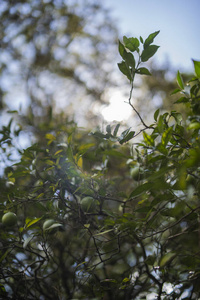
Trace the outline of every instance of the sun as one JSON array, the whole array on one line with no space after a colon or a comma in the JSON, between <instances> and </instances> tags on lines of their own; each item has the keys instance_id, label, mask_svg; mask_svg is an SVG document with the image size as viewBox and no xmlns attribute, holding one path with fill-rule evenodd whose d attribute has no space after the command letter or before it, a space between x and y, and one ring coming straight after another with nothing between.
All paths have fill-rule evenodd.
<instances>
[{"instance_id":1,"label":"sun","mask_svg":"<svg viewBox=\"0 0 200 300\"><path fill-rule=\"evenodd\" d=\"M130 117L132 112L130 106L124 101L128 101L127 100L121 92L117 91L114 92L113 91L110 97L109 104L102 109L101 113L104 119L108 122L119 121L119 122L124 121L125 121Z\"/></svg>"}]
</instances>

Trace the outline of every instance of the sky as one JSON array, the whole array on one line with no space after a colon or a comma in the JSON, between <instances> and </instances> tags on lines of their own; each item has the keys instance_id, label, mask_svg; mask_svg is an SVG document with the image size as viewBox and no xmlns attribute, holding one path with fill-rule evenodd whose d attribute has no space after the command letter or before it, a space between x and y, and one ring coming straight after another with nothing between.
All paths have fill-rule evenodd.
<instances>
[{"instance_id":1,"label":"sky","mask_svg":"<svg viewBox=\"0 0 200 300\"><path fill-rule=\"evenodd\" d=\"M145 40L150 33L160 30L159 35L155 38L154 43L160 47L153 58L159 66L168 63L170 64L175 73L179 70L181 72L192 72L194 71L192 59L200 60L200 39L199 35L200 31L200 0L105 0L105 6L110 9L111 15L116 21L120 36L119 39L122 39L125 34L128 37L137 37L142 36ZM106 121L111 122L115 120L120 121L127 120L131 115L130 107L124 102L125 100L118 92L118 95L113 95L110 100L110 105L102 111L103 116Z\"/></svg>"},{"instance_id":2,"label":"sky","mask_svg":"<svg viewBox=\"0 0 200 300\"><path fill-rule=\"evenodd\" d=\"M111 9L111 15L116 19L120 34L129 37L133 36L138 37L141 35L144 39L151 33L160 30L160 34L156 38L155 43L161 47L155 55L158 62L163 62L167 59L171 62L173 66L181 71L189 71L193 70L193 66L192 59L200 60L200 39L199 35L200 31L200 0L106 0L105 5Z\"/></svg>"}]
</instances>

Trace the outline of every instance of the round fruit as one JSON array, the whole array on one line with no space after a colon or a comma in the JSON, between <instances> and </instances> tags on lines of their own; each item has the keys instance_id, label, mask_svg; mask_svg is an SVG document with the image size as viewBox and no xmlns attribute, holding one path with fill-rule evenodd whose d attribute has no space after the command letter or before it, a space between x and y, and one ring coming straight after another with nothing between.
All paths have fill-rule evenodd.
<instances>
[{"instance_id":1,"label":"round fruit","mask_svg":"<svg viewBox=\"0 0 200 300\"><path fill-rule=\"evenodd\" d=\"M130 173L132 178L134 179L138 178L139 172L139 168L140 170L139 166L135 166L135 167L131 169Z\"/></svg>"},{"instance_id":2,"label":"round fruit","mask_svg":"<svg viewBox=\"0 0 200 300\"><path fill-rule=\"evenodd\" d=\"M54 223L55 225L55 220L51 219L46 220L43 224L43 229L44 231L49 230L49 226L50 228Z\"/></svg>"},{"instance_id":3,"label":"round fruit","mask_svg":"<svg viewBox=\"0 0 200 300\"><path fill-rule=\"evenodd\" d=\"M137 163L130 169L130 174L133 180L134 179L136 181L140 181L140 180L144 179L145 176L143 168Z\"/></svg>"},{"instance_id":4,"label":"round fruit","mask_svg":"<svg viewBox=\"0 0 200 300\"><path fill-rule=\"evenodd\" d=\"M4 214L2 218L2 223L6 226L10 227L16 225L17 221L17 217L15 213L11 212L8 212Z\"/></svg>"},{"instance_id":5,"label":"round fruit","mask_svg":"<svg viewBox=\"0 0 200 300\"><path fill-rule=\"evenodd\" d=\"M81 209L85 212L94 212L96 207L96 201L93 197L87 196L88 197L84 197L81 202Z\"/></svg>"}]
</instances>

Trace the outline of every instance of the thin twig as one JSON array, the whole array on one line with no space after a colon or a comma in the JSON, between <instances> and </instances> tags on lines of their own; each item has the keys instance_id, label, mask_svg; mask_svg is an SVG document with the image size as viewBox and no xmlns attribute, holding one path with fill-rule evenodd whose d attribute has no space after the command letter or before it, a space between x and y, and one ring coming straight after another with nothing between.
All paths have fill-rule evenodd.
<instances>
[{"instance_id":1,"label":"thin twig","mask_svg":"<svg viewBox=\"0 0 200 300\"><path fill-rule=\"evenodd\" d=\"M145 129L155 129L153 128L155 127L151 126L146 125L146 124L143 119L139 113L136 109L131 102L132 95L134 86L133 84L134 80L134 76L133 79L131 82L131 88L129 97L128 102L124 101L127 103L128 103L135 112L139 118L141 122L145 128L144 130L143 128L143 132Z\"/></svg>"}]
</instances>

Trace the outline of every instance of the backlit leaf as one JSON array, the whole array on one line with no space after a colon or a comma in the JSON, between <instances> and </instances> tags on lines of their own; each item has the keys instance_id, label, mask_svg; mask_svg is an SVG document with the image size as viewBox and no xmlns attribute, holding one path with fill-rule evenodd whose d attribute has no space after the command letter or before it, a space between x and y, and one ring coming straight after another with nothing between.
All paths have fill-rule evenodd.
<instances>
[{"instance_id":1,"label":"backlit leaf","mask_svg":"<svg viewBox=\"0 0 200 300\"><path fill-rule=\"evenodd\" d=\"M119 45L118 49L120 54L123 59L124 59L124 52L126 51L124 46L119 40Z\"/></svg>"},{"instance_id":2,"label":"backlit leaf","mask_svg":"<svg viewBox=\"0 0 200 300\"><path fill-rule=\"evenodd\" d=\"M200 61L197 61L193 60L195 71L196 74L199 79L200 77Z\"/></svg>"},{"instance_id":3,"label":"backlit leaf","mask_svg":"<svg viewBox=\"0 0 200 300\"><path fill-rule=\"evenodd\" d=\"M126 48L130 50L132 52L137 51L140 43L138 39L136 38L130 37L132 38L127 38L125 35L123 38L124 43Z\"/></svg>"},{"instance_id":4,"label":"backlit leaf","mask_svg":"<svg viewBox=\"0 0 200 300\"><path fill-rule=\"evenodd\" d=\"M28 228L32 225L36 223L42 219L40 218L31 219L27 218L25 222L26 224L26 228Z\"/></svg>"},{"instance_id":5,"label":"backlit leaf","mask_svg":"<svg viewBox=\"0 0 200 300\"><path fill-rule=\"evenodd\" d=\"M26 248L30 242L33 238L33 236L28 236L30 237L26 238L23 244L23 248L26 249Z\"/></svg>"},{"instance_id":6,"label":"backlit leaf","mask_svg":"<svg viewBox=\"0 0 200 300\"><path fill-rule=\"evenodd\" d=\"M176 253L171 252L169 253L168 253L162 257L160 263L160 267L163 267L170 263L176 256Z\"/></svg>"},{"instance_id":7,"label":"backlit leaf","mask_svg":"<svg viewBox=\"0 0 200 300\"><path fill-rule=\"evenodd\" d=\"M145 62L155 54L159 47L160 46L153 45L151 45L149 46L143 50L142 54L141 55L141 61L144 62Z\"/></svg>"},{"instance_id":8,"label":"backlit leaf","mask_svg":"<svg viewBox=\"0 0 200 300\"><path fill-rule=\"evenodd\" d=\"M127 65L128 66L132 68L133 69L135 69L135 59L132 53L128 52L124 52L124 58L125 62Z\"/></svg>"},{"instance_id":9,"label":"backlit leaf","mask_svg":"<svg viewBox=\"0 0 200 300\"><path fill-rule=\"evenodd\" d=\"M177 73L177 78L176 76L177 82L179 86L183 91L184 87L184 83L181 75L179 71Z\"/></svg>"},{"instance_id":10,"label":"backlit leaf","mask_svg":"<svg viewBox=\"0 0 200 300\"><path fill-rule=\"evenodd\" d=\"M149 35L147 39L145 40L144 45L144 49L148 47L151 43L153 43L155 37L158 35L160 31L157 31Z\"/></svg>"},{"instance_id":11,"label":"backlit leaf","mask_svg":"<svg viewBox=\"0 0 200 300\"><path fill-rule=\"evenodd\" d=\"M118 66L120 70L123 74L127 76L127 77L131 82L131 73L130 69L129 69L124 61L120 62L122 63L118 63Z\"/></svg>"},{"instance_id":12,"label":"backlit leaf","mask_svg":"<svg viewBox=\"0 0 200 300\"><path fill-rule=\"evenodd\" d=\"M161 110L157 109L154 114L154 120L157 121L158 116L160 111Z\"/></svg>"},{"instance_id":13,"label":"backlit leaf","mask_svg":"<svg viewBox=\"0 0 200 300\"><path fill-rule=\"evenodd\" d=\"M142 67L138 69L137 69L136 73L142 75L151 75L151 74L147 68Z\"/></svg>"}]
</instances>

